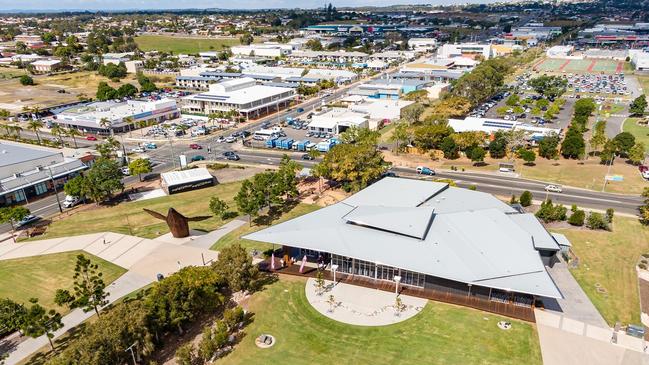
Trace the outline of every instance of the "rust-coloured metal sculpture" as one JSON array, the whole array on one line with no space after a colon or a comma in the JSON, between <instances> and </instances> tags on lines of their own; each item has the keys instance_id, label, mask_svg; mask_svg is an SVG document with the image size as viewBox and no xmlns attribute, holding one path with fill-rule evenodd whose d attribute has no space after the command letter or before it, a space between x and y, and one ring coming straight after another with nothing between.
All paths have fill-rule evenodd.
<instances>
[{"instance_id":1,"label":"rust-coloured metal sculpture","mask_svg":"<svg viewBox=\"0 0 649 365\"><path fill-rule=\"evenodd\" d=\"M186 217L184 216L173 208L169 208L167 215L167 217L157 212L144 208L143 210L153 216L166 222L174 238L183 238L189 236L189 226L188 222L193 221L201 221L212 217L210 216Z\"/></svg>"}]
</instances>

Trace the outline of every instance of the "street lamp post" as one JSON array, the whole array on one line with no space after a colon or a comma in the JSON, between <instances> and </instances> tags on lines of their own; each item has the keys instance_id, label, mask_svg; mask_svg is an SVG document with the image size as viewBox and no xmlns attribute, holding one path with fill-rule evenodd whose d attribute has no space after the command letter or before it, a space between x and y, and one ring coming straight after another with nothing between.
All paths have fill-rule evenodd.
<instances>
[{"instance_id":1,"label":"street lamp post","mask_svg":"<svg viewBox=\"0 0 649 365\"><path fill-rule=\"evenodd\" d=\"M170 135L168 138L170 145L170 150L173 166L175 170L176 167L176 162L173 147L172 137Z\"/></svg>"},{"instance_id":2,"label":"street lamp post","mask_svg":"<svg viewBox=\"0 0 649 365\"><path fill-rule=\"evenodd\" d=\"M53 178L52 172L50 168L48 168L48 173L53 186L57 202L60 213L62 213L63 212L59 196L58 195L58 190L56 186L56 184Z\"/></svg>"},{"instance_id":3,"label":"street lamp post","mask_svg":"<svg viewBox=\"0 0 649 365\"><path fill-rule=\"evenodd\" d=\"M398 276L394 276L394 280L396 285L395 286L395 294L398 295L399 289L399 284L401 280L401 276L397 275Z\"/></svg>"},{"instance_id":4,"label":"street lamp post","mask_svg":"<svg viewBox=\"0 0 649 365\"><path fill-rule=\"evenodd\" d=\"M336 272L338 268L338 266L337 264L333 264L332 266L331 264L331 268L333 273L333 277L334 287L336 284Z\"/></svg>"}]
</instances>

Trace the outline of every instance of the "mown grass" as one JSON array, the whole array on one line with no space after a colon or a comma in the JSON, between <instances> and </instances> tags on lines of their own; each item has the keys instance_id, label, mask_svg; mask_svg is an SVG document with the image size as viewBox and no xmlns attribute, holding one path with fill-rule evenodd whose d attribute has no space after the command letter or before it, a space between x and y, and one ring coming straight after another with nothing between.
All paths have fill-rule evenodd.
<instances>
[{"instance_id":1,"label":"mown grass","mask_svg":"<svg viewBox=\"0 0 649 365\"><path fill-rule=\"evenodd\" d=\"M320 207L314 204L300 204L293 206L287 206L282 210L276 210L271 214L263 214L253 221L253 225L245 224L227 234L214 243L211 249L217 251L225 247L238 243L248 251L255 249L261 252L272 249L273 245L269 243L260 242L242 239L241 236L260 230L269 226L312 212L320 208Z\"/></svg>"},{"instance_id":2,"label":"mown grass","mask_svg":"<svg viewBox=\"0 0 649 365\"><path fill-rule=\"evenodd\" d=\"M466 308L430 301L421 313L410 319L394 325L375 327L352 326L331 320L318 313L308 302L305 295L305 282L303 278L283 277L263 290L253 295L247 308L254 313L253 322L245 329L246 335L230 354L216 361L216 364L312 364L333 362L343 364L481 364L542 364L537 334L533 325ZM261 349L255 346L255 338L261 334L272 334L276 339L276 344L268 349ZM502 331L496 325L501 319L512 322L512 330Z\"/></svg>"},{"instance_id":3,"label":"mown grass","mask_svg":"<svg viewBox=\"0 0 649 365\"><path fill-rule=\"evenodd\" d=\"M634 218L615 216L612 232L570 228L553 230L566 235L572 243L572 249L579 258L580 266L570 271L609 325L614 326L617 321L627 324L631 323L640 324L640 309L637 278L635 266L643 253L649 253L649 228L643 226ZM598 291L597 286L603 288Z\"/></svg>"},{"instance_id":4,"label":"mown grass","mask_svg":"<svg viewBox=\"0 0 649 365\"><path fill-rule=\"evenodd\" d=\"M53 300L56 289L73 290L73 278L77 255L81 253L99 266L99 271L103 273L104 283L109 284L127 271L125 269L102 259L84 252L76 251L0 261L0 298L10 298L18 302L28 304L30 298L38 298L41 305L47 308L53 308L65 313L70 311L66 308L58 307Z\"/></svg>"},{"instance_id":5,"label":"mown grass","mask_svg":"<svg viewBox=\"0 0 649 365\"><path fill-rule=\"evenodd\" d=\"M241 182L233 182L217 185L213 187L136 202L128 202L109 207L100 207L77 213L58 221L53 222L48 228L45 235L37 238L43 239L108 231L113 232L133 235L145 238L155 238L170 231L166 223L146 213L143 207L166 215L169 208L173 207L182 214L189 217L212 215L209 209L209 201L213 196L217 196L225 201L231 209L235 209L234 197L239 189ZM192 229L214 230L225 223L220 217L212 217L207 220L189 223Z\"/></svg>"},{"instance_id":6,"label":"mown grass","mask_svg":"<svg viewBox=\"0 0 649 365\"><path fill-rule=\"evenodd\" d=\"M225 38L214 39L196 38L188 38L168 36L146 35L135 37L135 42L142 51L150 51L171 52L176 55L179 54L195 54L206 51L217 51L221 50L225 47L229 47L241 44L238 38L227 39Z\"/></svg>"}]
</instances>

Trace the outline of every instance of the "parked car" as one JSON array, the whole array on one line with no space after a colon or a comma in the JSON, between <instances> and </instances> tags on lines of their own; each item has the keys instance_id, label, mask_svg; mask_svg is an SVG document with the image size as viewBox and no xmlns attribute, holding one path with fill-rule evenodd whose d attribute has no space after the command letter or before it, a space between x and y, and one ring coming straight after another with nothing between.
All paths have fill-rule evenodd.
<instances>
[{"instance_id":1,"label":"parked car","mask_svg":"<svg viewBox=\"0 0 649 365\"><path fill-rule=\"evenodd\" d=\"M155 143L151 142L147 143L143 146L147 149L157 149L157 145Z\"/></svg>"},{"instance_id":2,"label":"parked car","mask_svg":"<svg viewBox=\"0 0 649 365\"><path fill-rule=\"evenodd\" d=\"M194 143L193 143L189 145L190 149L198 150L202 149L202 146L198 144Z\"/></svg>"},{"instance_id":3,"label":"parked car","mask_svg":"<svg viewBox=\"0 0 649 365\"><path fill-rule=\"evenodd\" d=\"M221 143L225 142L226 138L222 136L219 136L216 141L216 142Z\"/></svg>"},{"instance_id":4,"label":"parked car","mask_svg":"<svg viewBox=\"0 0 649 365\"><path fill-rule=\"evenodd\" d=\"M19 228L30 224L36 221L40 220L40 217L32 215L28 215L16 224L16 228Z\"/></svg>"},{"instance_id":5,"label":"parked car","mask_svg":"<svg viewBox=\"0 0 649 365\"><path fill-rule=\"evenodd\" d=\"M234 143L236 141L236 137L231 136L227 136L229 137L225 138L225 142L228 143Z\"/></svg>"},{"instance_id":6,"label":"parked car","mask_svg":"<svg viewBox=\"0 0 649 365\"><path fill-rule=\"evenodd\" d=\"M196 155L191 158L191 162L201 161L205 160L205 157L201 155Z\"/></svg>"},{"instance_id":7,"label":"parked car","mask_svg":"<svg viewBox=\"0 0 649 365\"><path fill-rule=\"evenodd\" d=\"M435 171L427 167L422 166L418 166L415 171L419 174L432 176L435 175Z\"/></svg>"},{"instance_id":8,"label":"parked car","mask_svg":"<svg viewBox=\"0 0 649 365\"><path fill-rule=\"evenodd\" d=\"M86 140L91 141L97 141L97 138L95 136L91 135L87 135L86 138Z\"/></svg>"},{"instance_id":9,"label":"parked car","mask_svg":"<svg viewBox=\"0 0 649 365\"><path fill-rule=\"evenodd\" d=\"M127 166L125 166L121 168L121 171L123 175L128 176L130 175L130 168Z\"/></svg>"},{"instance_id":10,"label":"parked car","mask_svg":"<svg viewBox=\"0 0 649 365\"><path fill-rule=\"evenodd\" d=\"M141 153L145 152L145 149L142 147L137 147L132 149L132 152L137 153Z\"/></svg>"},{"instance_id":11,"label":"parked car","mask_svg":"<svg viewBox=\"0 0 649 365\"><path fill-rule=\"evenodd\" d=\"M69 208L73 207L79 203L80 202L80 198L68 195L67 195L64 200L62 204L64 208Z\"/></svg>"},{"instance_id":12,"label":"parked car","mask_svg":"<svg viewBox=\"0 0 649 365\"><path fill-rule=\"evenodd\" d=\"M544 187L545 191L552 192L561 193L562 191L562 190L561 186L557 185L556 185L551 184Z\"/></svg>"}]
</instances>

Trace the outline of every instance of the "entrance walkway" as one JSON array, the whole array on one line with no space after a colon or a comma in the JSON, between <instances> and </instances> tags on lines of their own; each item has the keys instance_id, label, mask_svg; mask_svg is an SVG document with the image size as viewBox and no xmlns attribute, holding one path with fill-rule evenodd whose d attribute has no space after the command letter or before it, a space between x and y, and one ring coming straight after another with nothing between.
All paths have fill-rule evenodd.
<instances>
[{"instance_id":1,"label":"entrance walkway","mask_svg":"<svg viewBox=\"0 0 649 365\"><path fill-rule=\"evenodd\" d=\"M202 236L198 239L179 244L108 232L44 240L17 244L6 242L0 244L0 260L4 260L73 251L83 251L125 268L127 272L108 286L107 290L110 294L108 298L109 304L129 294L154 282L158 273L168 276L187 266L202 266L218 259L218 253L208 249L217 239L235 229L245 222L235 219L222 227ZM28 358L34 353L45 346L49 346L45 335L38 338L28 338L13 347L4 364L9 365L17 364ZM53 335L57 338L92 316L94 312L85 313L77 308L63 318L64 327Z\"/></svg>"},{"instance_id":2,"label":"entrance walkway","mask_svg":"<svg viewBox=\"0 0 649 365\"><path fill-rule=\"evenodd\" d=\"M316 310L325 316L337 321L349 324L363 326L380 326L394 324L408 319L419 313L427 303L426 299L402 295L398 295L403 304L402 311L397 313L396 306L396 295L382 290L366 288L339 282L335 287L333 281L325 281L325 291L319 296L315 279L308 278L305 289L307 300ZM329 301L333 295L333 306Z\"/></svg>"}]
</instances>

